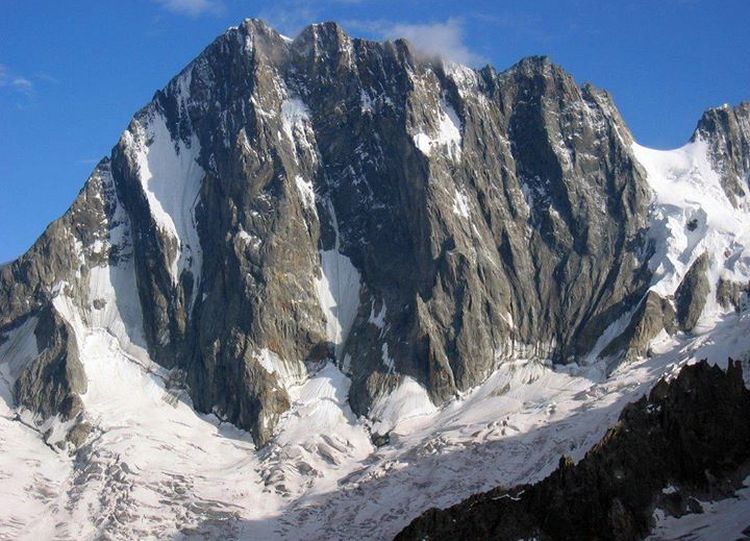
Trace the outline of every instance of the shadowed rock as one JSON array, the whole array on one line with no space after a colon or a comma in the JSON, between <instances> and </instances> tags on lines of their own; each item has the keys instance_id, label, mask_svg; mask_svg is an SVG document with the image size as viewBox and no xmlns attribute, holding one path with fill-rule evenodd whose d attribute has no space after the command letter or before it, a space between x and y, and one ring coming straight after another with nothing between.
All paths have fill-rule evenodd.
<instances>
[{"instance_id":1,"label":"shadowed rock","mask_svg":"<svg viewBox=\"0 0 750 541\"><path fill-rule=\"evenodd\" d=\"M693 497L719 499L731 496L747 474L750 463L750 391L745 387L740 364L730 360L728 370L724 371L703 361L683 368L673 381L660 380L649 394L624 409L618 421L577 465L569 457L561 457L558 469L541 482L509 489L499 488L473 497L446 510L431 509L415 520L397 536L397 540L420 539L438 540L445 539L607 539L628 540L645 538L653 526L652 515L656 506L676 516L701 510Z\"/></svg>"}]
</instances>

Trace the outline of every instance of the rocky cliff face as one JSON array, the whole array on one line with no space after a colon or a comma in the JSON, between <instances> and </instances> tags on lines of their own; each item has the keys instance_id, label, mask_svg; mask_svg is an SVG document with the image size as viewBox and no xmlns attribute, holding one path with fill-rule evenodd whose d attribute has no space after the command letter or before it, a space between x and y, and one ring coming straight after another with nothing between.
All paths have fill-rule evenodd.
<instances>
[{"instance_id":1,"label":"rocky cliff face","mask_svg":"<svg viewBox=\"0 0 750 541\"><path fill-rule=\"evenodd\" d=\"M750 103L746 102L735 108L731 108L727 105L706 111L700 120L692 141L702 139L708 143L711 155L721 178L722 185L727 196L735 206L741 205L747 193L750 170Z\"/></svg>"},{"instance_id":2,"label":"rocky cliff face","mask_svg":"<svg viewBox=\"0 0 750 541\"><path fill-rule=\"evenodd\" d=\"M223 34L137 113L107 160L101 161L66 216L53 223L26 255L0 270L0 329L11 329L36 316L40 358L27 368L16 386L16 401L45 416L76 417L80 408L61 407L86 390L86 379L76 360L76 339L93 327L110 330L127 351L173 370L199 411L211 411L252 432L259 445L269 441L280 415L290 407L288 389L330 359L353 381L348 400L356 414L367 415L407 381L416 381L436 405L482 382L504 359L521 357L573 362L604 352L613 358L646 352L649 340L665 327L673 333L675 313L667 294L646 293L654 282L651 194L646 172L634 155L632 138L608 95L588 85L579 87L569 75L543 57L527 58L501 74L489 67L477 71L418 54L406 41L378 43L348 37L336 23L312 25L291 41L257 20L249 20ZM742 205L748 172L748 106L706 113L698 131L722 165L723 184L737 207ZM680 291L677 313L681 329L690 331L714 285L705 286L699 266ZM742 285L728 280L725 297L741 295ZM601 337L624 318L631 323L624 331Z\"/></svg>"},{"instance_id":3,"label":"rocky cliff face","mask_svg":"<svg viewBox=\"0 0 750 541\"><path fill-rule=\"evenodd\" d=\"M559 468L540 483L508 489L500 488L475 496L449 509L428 511L409 525L396 539L453 539L457 537L480 539L642 539L652 530L654 510L674 516L703 512L697 497L717 499L730 497L747 474L750 457L750 428L746 421L750 413L750 391L745 387L739 362L730 362L727 372L703 362L683 368L674 381L661 380L647 396L625 408L618 422L579 464L561 456Z\"/></svg>"}]
</instances>

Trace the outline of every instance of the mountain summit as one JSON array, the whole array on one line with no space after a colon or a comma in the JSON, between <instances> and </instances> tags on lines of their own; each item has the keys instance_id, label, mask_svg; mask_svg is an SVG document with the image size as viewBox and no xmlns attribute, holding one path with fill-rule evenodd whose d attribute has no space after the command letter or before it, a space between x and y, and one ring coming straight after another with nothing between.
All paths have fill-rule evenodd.
<instances>
[{"instance_id":1,"label":"mountain summit","mask_svg":"<svg viewBox=\"0 0 750 541\"><path fill-rule=\"evenodd\" d=\"M101 405L134 380L102 360L114 355L158 381L159 396L188 416L191 409L250 432L257 447L292 440L304 431L308 413L320 421L316 447L325 462L339 464L341 455L373 452L363 433L381 446L401 420L432 412L462 397L520 359L571 370L594 365L606 373L655 353L654 341L687 340L746 310L750 275L748 181L750 166L750 105L713 109L704 114L690 143L678 151L660 152L637 146L608 93L583 84L543 57L526 58L502 73L490 67L476 70L418 53L404 40L381 43L351 38L336 23L312 24L291 41L259 20L247 20L220 36L135 115L112 151L96 167L68 212L52 224L24 256L0 269L0 349L9 402L27 412L50 445L93 453L91 439L106 431ZM352 433L326 434L339 421ZM328 401L311 414L312 396Z\"/></svg>"}]
</instances>

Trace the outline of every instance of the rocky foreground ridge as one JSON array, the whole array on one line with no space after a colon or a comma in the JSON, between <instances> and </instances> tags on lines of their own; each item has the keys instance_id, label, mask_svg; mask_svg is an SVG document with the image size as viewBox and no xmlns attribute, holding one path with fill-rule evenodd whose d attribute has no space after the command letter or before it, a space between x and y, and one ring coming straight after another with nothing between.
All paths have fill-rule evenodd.
<instances>
[{"instance_id":1,"label":"rocky foreground ridge","mask_svg":"<svg viewBox=\"0 0 750 541\"><path fill-rule=\"evenodd\" d=\"M660 380L650 393L624 409L619 420L577 465L569 457L561 457L559 467L547 478L537 484L497 489L476 495L446 510L431 509L415 520L397 536L397 540L484 539L508 540L527 539L605 539L632 540L645 538L654 524L654 510L674 516L703 512L699 499L730 498L750 471L750 392L743 381L741 364L731 361L726 372L703 361L683 368L673 381Z\"/></svg>"},{"instance_id":2,"label":"rocky foreground ridge","mask_svg":"<svg viewBox=\"0 0 750 541\"><path fill-rule=\"evenodd\" d=\"M748 283L719 271L745 261L732 251L694 253L689 249L666 287L652 288L665 269L653 261L661 255L646 168L635 155L633 139L607 93L576 81L544 57L527 58L505 71L470 69L418 53L405 41L378 43L349 37L336 23L311 25L292 41L257 20L247 20L218 38L136 114L109 156L100 162L67 213L52 224L24 256L0 269L0 335L31 323L38 348L27 362L12 369L14 401L45 419L56 416L69 427L84 426L85 412L80 397L88 387L77 341L91 328L106 329L134 357L147 357L171 371L174 394L251 432L260 446L271 439L280 416L291 407L288 389L330 360L353 382L347 400L356 414L374 417L404 384L416 382L431 402L438 405L481 383L507 358L538 358L567 364L605 356L613 363L647 354L651 340L661 333L691 333L708 303L740 311ZM750 164L750 105L708 111L693 138L705 146L732 209L745 210ZM701 213L680 218L678 226L686 237L707 226ZM79 428L72 443L86 436Z\"/></svg>"}]
</instances>

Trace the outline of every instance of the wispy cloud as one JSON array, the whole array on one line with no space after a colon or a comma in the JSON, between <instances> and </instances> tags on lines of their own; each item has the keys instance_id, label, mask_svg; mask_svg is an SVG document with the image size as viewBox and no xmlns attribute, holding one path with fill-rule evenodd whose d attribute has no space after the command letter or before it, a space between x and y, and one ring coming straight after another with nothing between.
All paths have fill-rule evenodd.
<instances>
[{"instance_id":1,"label":"wispy cloud","mask_svg":"<svg viewBox=\"0 0 750 541\"><path fill-rule=\"evenodd\" d=\"M34 74L33 78L37 80L46 83L55 84L60 84L60 80L46 72L38 72Z\"/></svg>"},{"instance_id":2,"label":"wispy cloud","mask_svg":"<svg viewBox=\"0 0 750 541\"><path fill-rule=\"evenodd\" d=\"M197 17L206 14L212 14L216 15L221 14L224 10L224 4L219 0L153 0L167 10L176 14L185 15L192 17Z\"/></svg>"},{"instance_id":3,"label":"wispy cloud","mask_svg":"<svg viewBox=\"0 0 750 541\"><path fill-rule=\"evenodd\" d=\"M85 158L77 160L76 159L76 164L80 165L89 166L97 164L101 159L102 158Z\"/></svg>"},{"instance_id":4,"label":"wispy cloud","mask_svg":"<svg viewBox=\"0 0 750 541\"><path fill-rule=\"evenodd\" d=\"M465 36L462 19L457 18L450 18L444 21L414 24L379 20L359 20L347 21L346 26L355 31L364 31L382 39L393 39L404 38L413 44L416 49L426 54L439 56L452 61L473 66L486 62L485 58L471 49L465 42Z\"/></svg>"},{"instance_id":5,"label":"wispy cloud","mask_svg":"<svg viewBox=\"0 0 750 541\"><path fill-rule=\"evenodd\" d=\"M6 87L15 90L24 94L28 94L34 90L34 83L28 78L19 74L11 72L11 71L6 65L0 64L0 87Z\"/></svg>"},{"instance_id":6,"label":"wispy cloud","mask_svg":"<svg viewBox=\"0 0 750 541\"><path fill-rule=\"evenodd\" d=\"M278 0L273 3L273 8L267 8L260 12L259 16L266 21L274 28L278 31L289 36L295 36L306 26L315 22L320 22L321 13L318 6L314 2L310 2L298 0Z\"/></svg>"},{"instance_id":7,"label":"wispy cloud","mask_svg":"<svg viewBox=\"0 0 750 541\"><path fill-rule=\"evenodd\" d=\"M12 79L11 84L14 88L22 92L27 92L31 91L34 87L33 83L28 79L24 77L16 77Z\"/></svg>"}]
</instances>

